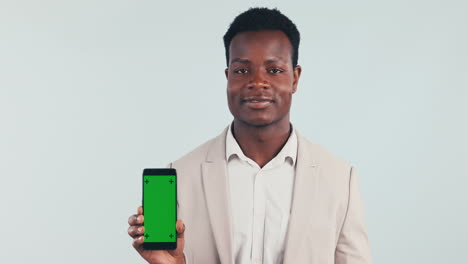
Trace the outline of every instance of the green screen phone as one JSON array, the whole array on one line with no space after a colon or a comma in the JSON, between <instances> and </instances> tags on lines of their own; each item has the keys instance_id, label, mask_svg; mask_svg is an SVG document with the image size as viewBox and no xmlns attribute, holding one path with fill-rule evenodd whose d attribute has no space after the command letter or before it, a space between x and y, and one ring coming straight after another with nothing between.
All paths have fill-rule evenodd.
<instances>
[{"instance_id":1,"label":"green screen phone","mask_svg":"<svg viewBox=\"0 0 468 264\"><path fill-rule=\"evenodd\" d=\"M144 169L143 174L143 199L142 203L143 207L144 223L144 239L143 248L151 250L173 250L177 248L177 235L176 230L177 212L176 208L177 204L177 182L176 169Z\"/></svg>"}]
</instances>

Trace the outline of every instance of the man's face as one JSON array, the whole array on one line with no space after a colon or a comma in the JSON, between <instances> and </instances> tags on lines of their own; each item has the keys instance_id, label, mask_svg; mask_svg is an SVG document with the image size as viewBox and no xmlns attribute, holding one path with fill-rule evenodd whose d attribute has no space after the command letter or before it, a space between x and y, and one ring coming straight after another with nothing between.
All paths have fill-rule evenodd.
<instances>
[{"instance_id":1,"label":"man's face","mask_svg":"<svg viewBox=\"0 0 468 264\"><path fill-rule=\"evenodd\" d=\"M292 46L286 35L281 31L260 31L256 32L243 32L236 35L232 40L230 46L229 66L225 71L227 79L227 95L229 108L235 119L252 126L266 126L287 118L288 122L292 96L295 92L301 71L300 65L293 69L292 62Z\"/></svg>"}]
</instances>

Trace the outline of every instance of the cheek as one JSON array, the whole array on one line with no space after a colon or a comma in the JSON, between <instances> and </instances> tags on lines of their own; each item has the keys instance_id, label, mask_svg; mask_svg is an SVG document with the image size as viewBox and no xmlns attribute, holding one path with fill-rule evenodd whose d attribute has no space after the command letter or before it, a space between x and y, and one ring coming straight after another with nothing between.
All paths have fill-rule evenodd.
<instances>
[{"instance_id":1,"label":"cheek","mask_svg":"<svg viewBox=\"0 0 468 264\"><path fill-rule=\"evenodd\" d=\"M239 96L237 91L233 89L228 87L227 90L227 99L229 108L234 108L236 106L236 102L239 100Z\"/></svg>"},{"instance_id":2,"label":"cheek","mask_svg":"<svg viewBox=\"0 0 468 264\"><path fill-rule=\"evenodd\" d=\"M285 104L289 104L291 102L292 98L292 88L282 90L279 94L278 92L277 100L281 103L281 105Z\"/></svg>"},{"instance_id":3,"label":"cheek","mask_svg":"<svg viewBox=\"0 0 468 264\"><path fill-rule=\"evenodd\" d=\"M237 84L233 81L229 81L227 85L227 93L228 97L232 98L237 97L238 97L241 92L241 85Z\"/></svg>"},{"instance_id":4,"label":"cheek","mask_svg":"<svg viewBox=\"0 0 468 264\"><path fill-rule=\"evenodd\" d=\"M228 99L232 99L235 98L237 93L232 89L228 88L227 91L227 95Z\"/></svg>"}]
</instances>

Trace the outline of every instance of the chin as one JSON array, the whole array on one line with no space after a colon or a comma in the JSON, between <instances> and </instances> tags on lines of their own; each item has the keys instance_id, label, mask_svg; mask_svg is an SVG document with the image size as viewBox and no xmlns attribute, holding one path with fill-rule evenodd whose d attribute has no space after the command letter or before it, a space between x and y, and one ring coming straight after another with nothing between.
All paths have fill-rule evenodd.
<instances>
[{"instance_id":1,"label":"chin","mask_svg":"<svg viewBox=\"0 0 468 264\"><path fill-rule=\"evenodd\" d=\"M265 127L270 125L276 122L272 121L274 120L258 119L239 119L241 122L247 125L255 127Z\"/></svg>"}]
</instances>

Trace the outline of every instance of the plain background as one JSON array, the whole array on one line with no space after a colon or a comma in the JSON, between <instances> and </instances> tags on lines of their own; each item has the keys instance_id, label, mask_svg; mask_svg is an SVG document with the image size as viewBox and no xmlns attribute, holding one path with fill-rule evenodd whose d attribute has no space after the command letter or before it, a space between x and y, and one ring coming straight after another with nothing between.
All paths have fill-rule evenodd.
<instances>
[{"instance_id":1,"label":"plain background","mask_svg":"<svg viewBox=\"0 0 468 264\"><path fill-rule=\"evenodd\" d=\"M468 263L468 208L467 204L468 112L468 3L462 0L322 1L145 1L115 0L53 1L0 0L0 220L0 263L144 263L132 247L127 232L127 220L141 201L141 173L143 168L164 166L222 131L232 119L226 100L225 60L222 36L236 15L252 6L277 7L295 22L302 35L299 57L303 70L298 91L293 97L291 120L302 134L358 168L368 230L374 263L388 264L403 263Z\"/></svg>"}]
</instances>

